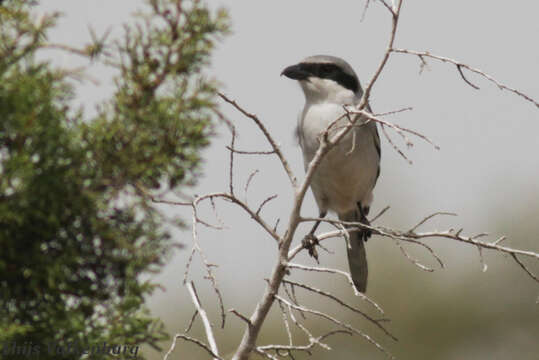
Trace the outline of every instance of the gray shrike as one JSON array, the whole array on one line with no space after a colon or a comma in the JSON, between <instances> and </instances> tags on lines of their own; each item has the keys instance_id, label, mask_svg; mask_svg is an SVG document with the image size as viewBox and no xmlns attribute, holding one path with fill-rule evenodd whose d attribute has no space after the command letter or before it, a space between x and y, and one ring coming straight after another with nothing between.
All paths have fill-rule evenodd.
<instances>
[{"instance_id":1,"label":"gray shrike","mask_svg":"<svg viewBox=\"0 0 539 360\"><path fill-rule=\"evenodd\" d=\"M326 154L313 176L311 184L311 188L319 208L320 218L326 217L328 209L336 212L341 221L369 224L366 216L373 198L373 190L380 172L380 140L376 122L366 122L360 118L356 124L340 142ZM343 117L329 133L330 137L348 123L343 105L358 105L363 93L357 75L348 63L337 57L322 55L307 57L298 64L287 67L281 74L298 81L305 95L306 103L298 119L297 134L303 155L306 170L319 147L319 136L338 118ZM350 272L356 289L362 293L366 292L368 270L364 243L371 235L369 230L350 233L350 242L347 249ZM314 233L319 224L317 221L307 237L315 241Z\"/></svg>"}]
</instances>

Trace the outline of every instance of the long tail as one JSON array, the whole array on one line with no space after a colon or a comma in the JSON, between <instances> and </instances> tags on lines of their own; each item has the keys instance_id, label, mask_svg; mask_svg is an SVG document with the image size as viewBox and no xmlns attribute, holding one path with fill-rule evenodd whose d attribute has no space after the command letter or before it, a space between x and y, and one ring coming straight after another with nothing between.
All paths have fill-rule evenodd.
<instances>
[{"instance_id":1,"label":"long tail","mask_svg":"<svg viewBox=\"0 0 539 360\"><path fill-rule=\"evenodd\" d=\"M351 277L357 290L362 293L365 293L367 287L368 269L365 246L365 240L367 240L370 234L368 231L355 231L350 233L350 244L347 248L348 259ZM343 214L339 214L339 219L343 221L352 222L360 222L368 224L367 219L361 215L359 209L358 210Z\"/></svg>"}]
</instances>

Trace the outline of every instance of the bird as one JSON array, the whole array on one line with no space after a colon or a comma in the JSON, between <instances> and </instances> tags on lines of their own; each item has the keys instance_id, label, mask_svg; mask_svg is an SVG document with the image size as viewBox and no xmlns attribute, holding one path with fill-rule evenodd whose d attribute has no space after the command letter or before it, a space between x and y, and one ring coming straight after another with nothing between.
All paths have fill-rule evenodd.
<instances>
[{"instance_id":1,"label":"bird","mask_svg":"<svg viewBox=\"0 0 539 360\"><path fill-rule=\"evenodd\" d=\"M324 219L329 210L335 213L342 222L358 222L370 226L367 216L373 199L373 190L379 177L381 153L380 139L376 123L360 116L353 128L325 155L313 175L310 186L319 209L319 218ZM298 82L305 96L305 105L298 118L296 134L303 156L305 170L307 170L320 145L320 136L330 125L340 118L329 132L330 139L343 126L349 123L346 114L345 106L354 106L360 103L363 93L358 77L352 67L344 60L338 57L327 55L314 55L306 58L297 64L286 67L280 74ZM365 243L372 234L370 230L364 228L358 231L350 232L347 251L350 273L356 290L362 293L366 293L368 270ZM308 248L311 255L317 257L316 252L312 250L317 243L315 232L321 220L315 222L312 229L304 239L304 245ZM372 112L368 103L365 110Z\"/></svg>"}]
</instances>

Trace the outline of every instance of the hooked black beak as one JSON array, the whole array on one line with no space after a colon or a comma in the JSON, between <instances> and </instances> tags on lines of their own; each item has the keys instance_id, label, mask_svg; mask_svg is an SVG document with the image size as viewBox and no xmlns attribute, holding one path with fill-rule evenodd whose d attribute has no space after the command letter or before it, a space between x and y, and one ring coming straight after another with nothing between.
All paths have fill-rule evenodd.
<instances>
[{"instance_id":1,"label":"hooked black beak","mask_svg":"<svg viewBox=\"0 0 539 360\"><path fill-rule=\"evenodd\" d=\"M282 71L281 76L283 75L291 79L298 80L303 80L307 79L310 75L310 73L306 71L302 68L301 64L299 64L295 65L289 66Z\"/></svg>"}]
</instances>

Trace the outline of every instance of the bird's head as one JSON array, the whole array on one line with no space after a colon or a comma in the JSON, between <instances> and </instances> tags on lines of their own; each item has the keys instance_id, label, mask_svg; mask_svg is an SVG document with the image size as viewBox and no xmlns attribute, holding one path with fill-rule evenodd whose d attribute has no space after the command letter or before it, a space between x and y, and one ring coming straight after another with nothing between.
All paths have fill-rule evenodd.
<instances>
[{"instance_id":1,"label":"bird's head","mask_svg":"<svg viewBox=\"0 0 539 360\"><path fill-rule=\"evenodd\" d=\"M284 69L281 74L291 79L298 81L304 92L307 101L314 102L333 102L341 104L345 104L350 103L361 97L362 93L358 78L351 66L341 58L325 55L317 55L306 58L296 65L292 65Z\"/></svg>"}]
</instances>

